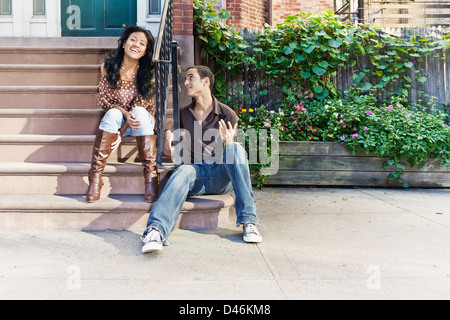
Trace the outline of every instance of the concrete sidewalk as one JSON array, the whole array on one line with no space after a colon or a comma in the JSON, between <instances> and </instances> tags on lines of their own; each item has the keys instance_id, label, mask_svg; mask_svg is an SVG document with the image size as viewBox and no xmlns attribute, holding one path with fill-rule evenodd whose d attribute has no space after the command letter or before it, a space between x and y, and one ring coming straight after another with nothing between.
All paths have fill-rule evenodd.
<instances>
[{"instance_id":1,"label":"concrete sidewalk","mask_svg":"<svg viewBox=\"0 0 450 320\"><path fill-rule=\"evenodd\" d=\"M247 244L242 241L242 230L233 226L211 230L175 230L169 238L171 244L160 253L141 255L140 230L90 232L66 231L0 231L0 299L188 299L192 300L215 299L221 300L298 299L450 299L450 190L331 189L313 188L267 188L254 191L264 241L260 244Z\"/></svg>"}]
</instances>

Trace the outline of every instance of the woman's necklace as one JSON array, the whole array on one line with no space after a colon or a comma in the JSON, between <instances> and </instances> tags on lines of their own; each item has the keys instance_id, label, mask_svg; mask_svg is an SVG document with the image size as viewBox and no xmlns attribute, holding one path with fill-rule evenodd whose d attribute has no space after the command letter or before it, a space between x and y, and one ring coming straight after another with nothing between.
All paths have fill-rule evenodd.
<instances>
[{"instance_id":1,"label":"woman's necklace","mask_svg":"<svg viewBox=\"0 0 450 320\"><path fill-rule=\"evenodd\" d=\"M123 73L123 75L127 80L131 80L135 78L136 76L137 70L139 69L139 65L138 64L136 68L135 68L131 74L132 75L128 74L131 72L129 71L125 72L125 67L122 65L120 69Z\"/></svg>"}]
</instances>

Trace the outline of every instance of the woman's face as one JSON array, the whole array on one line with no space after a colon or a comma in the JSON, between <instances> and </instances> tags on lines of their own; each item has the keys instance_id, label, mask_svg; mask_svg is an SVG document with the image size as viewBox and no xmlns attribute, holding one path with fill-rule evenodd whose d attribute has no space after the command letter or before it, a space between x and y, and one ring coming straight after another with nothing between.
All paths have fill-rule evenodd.
<instances>
[{"instance_id":1,"label":"woman's face","mask_svg":"<svg viewBox=\"0 0 450 320\"><path fill-rule=\"evenodd\" d=\"M125 55L134 60L138 60L144 56L146 50L148 39L147 41L146 35L142 32L133 32L128 38L125 44L124 45L124 51Z\"/></svg>"}]
</instances>

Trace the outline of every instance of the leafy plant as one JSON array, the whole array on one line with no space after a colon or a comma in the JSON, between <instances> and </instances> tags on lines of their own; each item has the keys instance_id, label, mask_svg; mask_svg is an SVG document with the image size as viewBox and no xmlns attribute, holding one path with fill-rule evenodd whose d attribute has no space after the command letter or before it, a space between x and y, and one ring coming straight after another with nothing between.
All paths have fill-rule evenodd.
<instances>
[{"instance_id":1,"label":"leafy plant","mask_svg":"<svg viewBox=\"0 0 450 320\"><path fill-rule=\"evenodd\" d=\"M241 71L243 63L249 60L246 52L248 45L234 28L223 23L223 21L229 18L230 14L227 10L221 9L218 13L211 3L217 3L216 0L209 1L203 0L193 0L194 10L194 21L196 34L201 41L201 48L209 57L213 57L209 61L209 66L214 71L216 79L215 94L218 99L225 100L226 96L225 78L226 74L233 74Z\"/></svg>"},{"instance_id":2,"label":"leafy plant","mask_svg":"<svg viewBox=\"0 0 450 320\"><path fill-rule=\"evenodd\" d=\"M278 128L280 141L337 141L347 145L354 152L360 150L382 157L389 157L382 166L390 170L389 177L408 187L407 182L403 181L403 171L406 165L422 167L432 158L440 160L442 166L450 166L450 130L448 126L449 114L427 106L411 105L408 94L414 80L419 86L426 81L420 66L423 58L448 46L448 39L433 41L411 35L408 41L382 32L375 27L362 25L356 26L342 22L331 12L326 12L321 16L306 14L287 17L284 22L274 27L267 25L254 42L247 43L241 35L230 26L223 25L222 21L231 17L224 8L217 13L211 4L205 0L194 0L195 28L209 63L216 76L216 95L222 102L227 102L226 74L242 73L243 65L249 63L264 71L265 85L275 87L285 95L280 106L263 106L253 109L246 109L241 106L234 106L239 118L241 130ZM339 68L351 69L353 83L347 91L339 91L334 87ZM262 164L253 164L251 170L258 175L258 187L263 185L265 177L261 175ZM268 95L270 90L266 89L259 94Z\"/></svg>"},{"instance_id":3,"label":"leafy plant","mask_svg":"<svg viewBox=\"0 0 450 320\"><path fill-rule=\"evenodd\" d=\"M383 163L383 168L390 169L389 178L398 181L408 188L408 183L403 180L403 173L406 164L420 168L427 164L431 157L440 160L442 166L450 167L450 129L446 119L447 115L440 111L430 113L409 107L404 97L395 97L390 102L385 101L380 105L376 97L372 95L359 95L357 91L348 92L345 99L329 99L297 102L288 104L277 110L268 111L266 107L262 106L250 113L243 109L238 113L242 128L277 128L280 133L280 141L336 141L347 145L354 154L357 150L389 159Z\"/></svg>"}]
</instances>

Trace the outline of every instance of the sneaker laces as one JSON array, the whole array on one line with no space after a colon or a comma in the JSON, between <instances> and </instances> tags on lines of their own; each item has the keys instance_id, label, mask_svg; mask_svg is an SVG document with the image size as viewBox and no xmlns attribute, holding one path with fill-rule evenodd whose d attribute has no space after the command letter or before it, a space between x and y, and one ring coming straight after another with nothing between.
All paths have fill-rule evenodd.
<instances>
[{"instance_id":1,"label":"sneaker laces","mask_svg":"<svg viewBox=\"0 0 450 320\"><path fill-rule=\"evenodd\" d=\"M260 234L259 233L255 225L250 223L246 224L245 225L245 232L246 234L250 234L252 233L256 235Z\"/></svg>"},{"instance_id":2,"label":"sneaker laces","mask_svg":"<svg viewBox=\"0 0 450 320\"><path fill-rule=\"evenodd\" d=\"M150 242L159 242L161 241L161 237L160 233L156 229L152 229L151 231L147 233L143 239L144 244L145 243Z\"/></svg>"}]
</instances>

